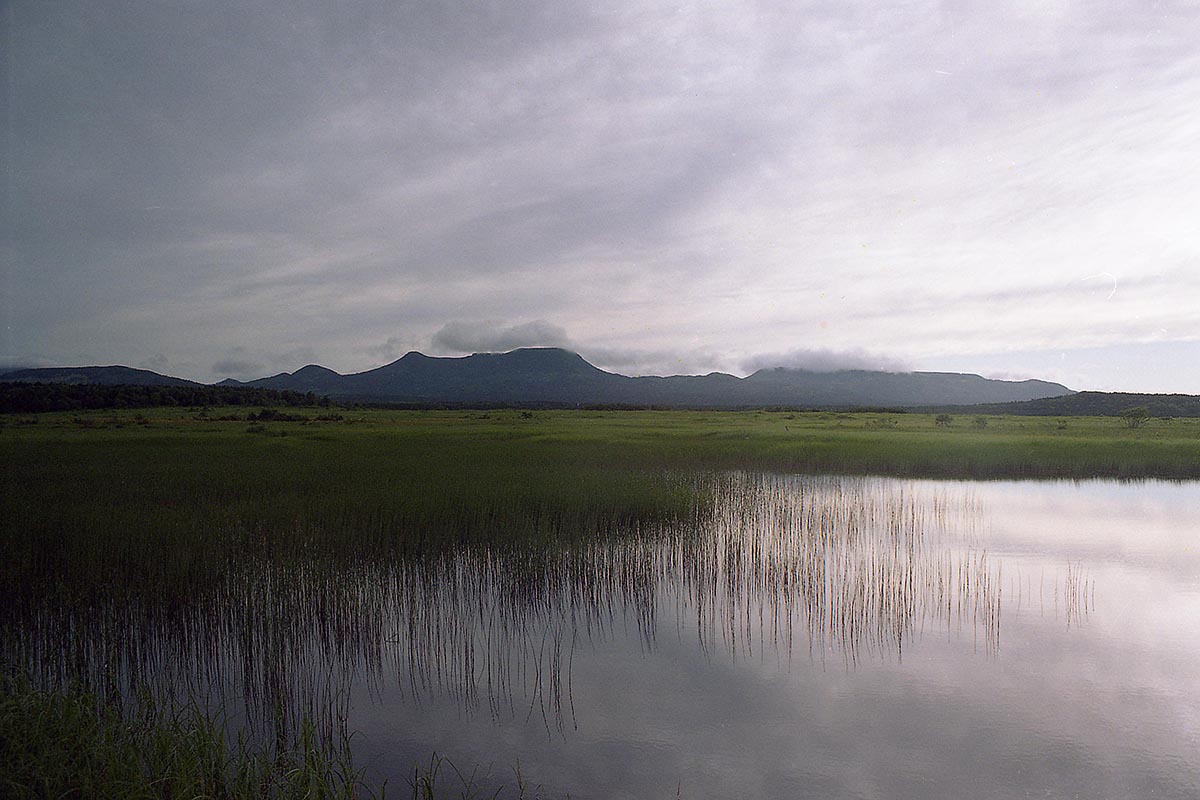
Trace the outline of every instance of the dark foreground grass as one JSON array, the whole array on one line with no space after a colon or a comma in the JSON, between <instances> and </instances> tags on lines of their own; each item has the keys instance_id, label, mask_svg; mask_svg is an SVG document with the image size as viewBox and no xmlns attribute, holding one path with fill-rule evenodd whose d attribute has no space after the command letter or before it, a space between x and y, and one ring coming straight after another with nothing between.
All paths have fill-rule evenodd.
<instances>
[{"instance_id":1,"label":"dark foreground grass","mask_svg":"<svg viewBox=\"0 0 1200 800\"><path fill-rule=\"evenodd\" d=\"M389 793L387 786L373 786L353 764L348 737L334 741L318 736L314 726L306 722L294 746L283 748L249 743L245 736L231 734L218 715L193 706L164 707L145 695L133 703L118 706L78 686L54 690L37 689L28 679L0 676L0 796L13 800L119 799L124 800L262 800L270 798L316 800L359 800L403 796L419 800L483 800L541 798L541 788L522 773L519 760L505 776L477 766L467 770L435 752L426 763L415 765L406 785Z\"/></svg>"},{"instance_id":2,"label":"dark foreground grass","mask_svg":"<svg viewBox=\"0 0 1200 800\"><path fill-rule=\"evenodd\" d=\"M282 563L426 556L472 544L526 552L598 535L624 535L640 526L677 521L693 512L697 498L695 481L650 458L639 458L612 444L541 439L532 428L482 430L429 424L419 418L373 420L367 424L272 424L287 437L246 432L246 423L155 422L151 427L76 428L69 420L0 431L4 487L0 510L6 556L0 564L0 592L25 593L32 584L64 593L70 601L114 589L189 597L194 588L210 586L234 564L254 559Z\"/></svg>"},{"instance_id":3,"label":"dark foreground grass","mask_svg":"<svg viewBox=\"0 0 1200 800\"><path fill-rule=\"evenodd\" d=\"M164 708L146 697L130 707L119 708L82 689L38 690L28 681L7 677L0 685L0 795L15 800L53 798L168 798L177 800L255 798L361 798L374 796L351 766L348 746L320 741L311 725L305 725L295 746L284 750L248 744L244 738L230 736L217 718L194 707Z\"/></svg>"},{"instance_id":4,"label":"dark foreground grass","mask_svg":"<svg viewBox=\"0 0 1200 800\"><path fill-rule=\"evenodd\" d=\"M489 800L539 798L542 788L523 775L518 761L506 776L476 766L468 771L435 752L427 763L415 764L406 786L390 788L369 782L364 771L355 768L347 737L333 740L319 736L312 723L305 721L293 746L283 747L254 744L244 735L231 733L219 712L206 711L195 705L162 705L146 694L120 705L78 686L45 690L21 678L0 675L0 796L9 800L264 800L363 800L407 795L414 800Z\"/></svg>"}]
</instances>

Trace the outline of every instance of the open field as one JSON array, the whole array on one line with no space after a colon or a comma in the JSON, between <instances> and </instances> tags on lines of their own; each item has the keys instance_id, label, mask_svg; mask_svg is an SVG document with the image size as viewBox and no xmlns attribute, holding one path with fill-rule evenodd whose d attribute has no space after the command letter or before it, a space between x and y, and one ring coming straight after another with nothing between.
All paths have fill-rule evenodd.
<instances>
[{"instance_id":1,"label":"open field","mask_svg":"<svg viewBox=\"0 0 1200 800\"><path fill-rule=\"evenodd\" d=\"M0 429L0 521L6 557L0 567L0 594L47 574L66 592L125 579L133 568L144 588L204 585L231 558L252 552L271 556L369 557L378 553L418 553L475 541L519 548L688 518L704 500L706 477L727 469L977 479L1026 478L1200 478L1200 420L1157 421L1133 430L1110 418L956 418L939 427L932 415L742 412L527 412L333 411L313 408L269 411L177 409L8 416ZM171 543L172 559L153 558L166 540Z\"/></svg>"},{"instance_id":2,"label":"open field","mask_svg":"<svg viewBox=\"0 0 1200 800\"><path fill-rule=\"evenodd\" d=\"M450 479L460 470L491 472L489 460L499 458L505 473L565 464L583 468L757 468L781 471L986 479L1005 478L1195 478L1200 477L1200 419L1151 420L1136 430L1111 417L1062 418L960 415L939 426L933 414L899 413L633 411L439 411L284 409L267 415L286 418L254 420L255 412L240 408L196 410L163 408L134 411L68 412L0 417L0 448L6 463L40 462L45 469L99 452L132 470L159 459L180 460L174 467L222 473L222 482L249 473L269 482L282 466L281 480L303 481L306 467L320 466L335 483L341 470L386 468L400 474L412 458L422 462L422 473L448 467Z\"/></svg>"}]
</instances>

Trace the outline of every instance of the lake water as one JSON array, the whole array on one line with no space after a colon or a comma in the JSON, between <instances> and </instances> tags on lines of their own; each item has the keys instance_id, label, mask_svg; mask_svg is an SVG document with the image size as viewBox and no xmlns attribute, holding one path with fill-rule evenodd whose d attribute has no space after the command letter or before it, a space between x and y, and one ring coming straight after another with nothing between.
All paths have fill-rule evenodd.
<instances>
[{"instance_id":1,"label":"lake water","mask_svg":"<svg viewBox=\"0 0 1200 800\"><path fill-rule=\"evenodd\" d=\"M248 564L232 572L218 610L113 609L83 623L46 608L31 626L39 636L21 644L20 658L44 670L103 669L125 681L150 679L222 694L251 719L272 719L272 708L337 717L354 735L355 762L393 795L407 796L414 767L438 752L475 781L481 797L513 782L515 765L544 797L1085 798L1200 798L1200 483L948 482L892 479L731 475L723 478L716 508L682 529L630 531L571 549L469 550L387 565L365 563L336 572ZM440 785L455 797L463 786L447 764Z\"/></svg>"},{"instance_id":2,"label":"lake water","mask_svg":"<svg viewBox=\"0 0 1200 800\"><path fill-rule=\"evenodd\" d=\"M495 599L478 607L445 663L455 663L473 641L473 686L463 686L453 668L414 689L411 668L351 696L351 726L364 732L356 747L363 763L403 789L408 772L395 767L435 751L511 785L514 763L547 794L577 797L1088 797L1200 798L1200 485L1151 482L972 483L859 479L771 478L737 490L736 506L701 540L595 559L613 572L592 579L589 597L573 596L569 583L525 598L527 616L500 637L497 619L522 616ZM505 659L495 640L520 655Z\"/></svg>"}]
</instances>

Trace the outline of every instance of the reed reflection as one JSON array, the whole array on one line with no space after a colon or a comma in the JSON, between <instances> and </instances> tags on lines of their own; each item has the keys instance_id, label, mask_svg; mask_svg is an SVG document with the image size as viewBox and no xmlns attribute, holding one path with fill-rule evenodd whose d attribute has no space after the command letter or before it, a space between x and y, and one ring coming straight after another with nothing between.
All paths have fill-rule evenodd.
<instances>
[{"instance_id":1,"label":"reed reflection","mask_svg":"<svg viewBox=\"0 0 1200 800\"><path fill-rule=\"evenodd\" d=\"M30 592L11 607L1 630L4 660L54 685L76 680L118 699L141 686L161 695L216 703L239 696L249 725L284 740L302 715L320 722L326 731L345 723L349 690L356 685L400 691L413 703L436 697L494 717L536 719L561 732L575 724L571 667L592 645L634 634L643 648L653 649L662 635L692 638L708 657L803 659L852 667L868 659L903 659L906 649L926 631L950 632L988 656L999 652L1005 599L1002 564L986 550L986 512L966 484L924 484L885 479L726 474L705 479L706 503L697 504L690 519L585 532L563 542L494 539L422 552L323 555L296 559L249 558L227 564L220 578L183 601L155 602L122 586L73 598L68 591ZM1095 590L1083 566L1072 563L1052 587L1068 626L1084 623ZM1029 577L1017 576L1007 595L1030 603Z\"/></svg>"}]
</instances>

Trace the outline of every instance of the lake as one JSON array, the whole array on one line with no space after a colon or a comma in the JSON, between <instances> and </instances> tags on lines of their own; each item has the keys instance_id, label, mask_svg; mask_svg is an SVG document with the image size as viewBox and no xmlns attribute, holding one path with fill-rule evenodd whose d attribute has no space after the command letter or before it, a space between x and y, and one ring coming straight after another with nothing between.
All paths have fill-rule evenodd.
<instances>
[{"instance_id":1,"label":"lake","mask_svg":"<svg viewBox=\"0 0 1200 800\"><path fill-rule=\"evenodd\" d=\"M50 611L21 658L45 670L104 669L120 685L142 680L224 701L258 731L305 713L350 732L357 766L404 797L417 764L428 772L434 752L449 759L437 774L445 791L458 793L466 777L482 797L515 782L514 768L546 797L853 797L858 798L1199 797L1200 776L1200 483L980 482L731 474L718 479L718 499L689 525L623 531L571 548L474 548L390 564L363 563L336 573L247 563L234 568L221 614L117 611L82 632Z\"/></svg>"}]
</instances>

